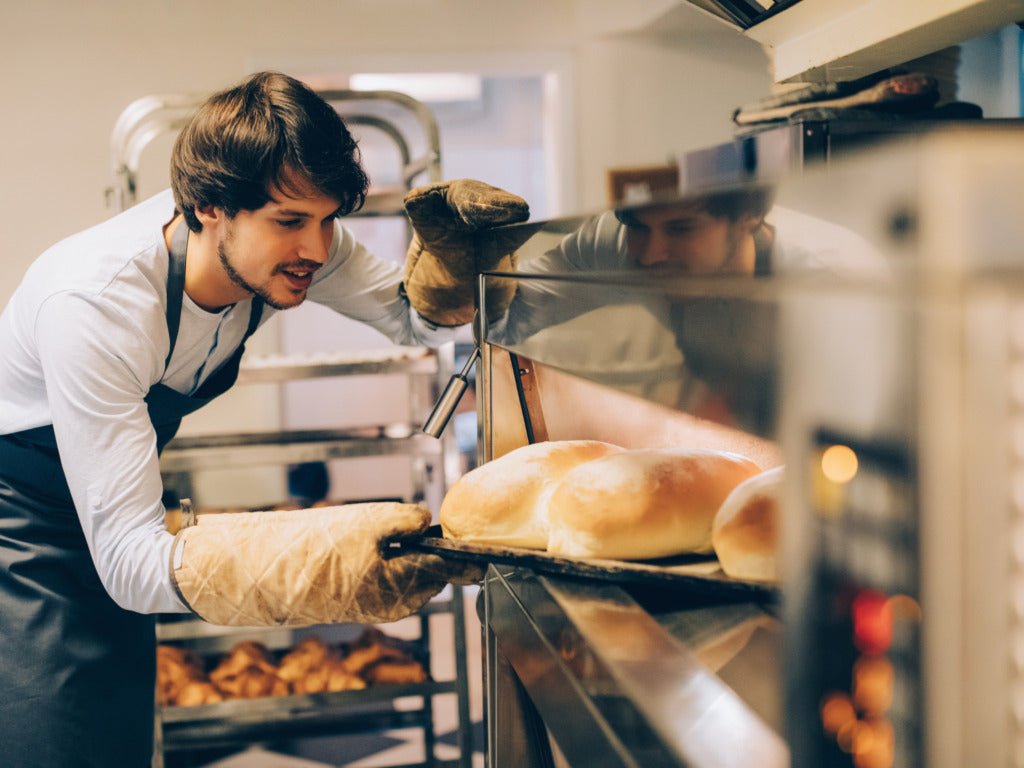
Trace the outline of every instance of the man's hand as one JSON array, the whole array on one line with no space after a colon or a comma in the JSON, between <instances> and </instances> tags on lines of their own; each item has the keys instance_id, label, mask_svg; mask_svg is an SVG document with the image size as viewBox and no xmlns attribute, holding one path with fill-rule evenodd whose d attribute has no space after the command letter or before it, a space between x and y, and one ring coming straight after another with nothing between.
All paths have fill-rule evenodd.
<instances>
[{"instance_id":1,"label":"man's hand","mask_svg":"<svg viewBox=\"0 0 1024 768\"><path fill-rule=\"evenodd\" d=\"M392 503L370 503L283 512L234 513L200 516L200 523L177 533L171 556L172 576L183 600L200 616L213 624L253 626L274 625L305 625L342 622L378 623L398 620L418 610L453 579L460 581L466 578L466 565L447 562L432 554L412 553L385 560L381 553L382 542L390 537L420 534L430 525L430 511L416 505Z\"/></svg>"},{"instance_id":2,"label":"man's hand","mask_svg":"<svg viewBox=\"0 0 1024 768\"><path fill-rule=\"evenodd\" d=\"M474 252L474 234L488 228L525 221L529 216L529 207L522 198L482 182L465 179L419 187L409 192L405 199L405 208L415 230L405 263L404 286L412 307L424 318L443 326L460 325L472 321L474 309L474 287L477 275L482 271L515 271L514 252L503 252L482 259ZM493 318L504 312L516 290L512 281L500 281L504 284L488 293L485 300L489 316Z\"/></svg>"}]
</instances>

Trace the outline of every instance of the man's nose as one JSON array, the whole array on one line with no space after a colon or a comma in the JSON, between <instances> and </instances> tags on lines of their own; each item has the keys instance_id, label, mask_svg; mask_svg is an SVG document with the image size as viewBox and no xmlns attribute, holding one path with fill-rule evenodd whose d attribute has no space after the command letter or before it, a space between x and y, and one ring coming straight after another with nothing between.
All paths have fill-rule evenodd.
<instances>
[{"instance_id":1,"label":"man's nose","mask_svg":"<svg viewBox=\"0 0 1024 768\"><path fill-rule=\"evenodd\" d=\"M322 265L327 262L331 241L331 235L312 229L306 232L300 240L298 248L298 255L301 259Z\"/></svg>"},{"instance_id":2,"label":"man's nose","mask_svg":"<svg viewBox=\"0 0 1024 768\"><path fill-rule=\"evenodd\" d=\"M642 245L638 259L639 265L645 267L655 266L669 261L669 252L667 240L662 236L655 232L651 232L645 239Z\"/></svg>"}]
</instances>

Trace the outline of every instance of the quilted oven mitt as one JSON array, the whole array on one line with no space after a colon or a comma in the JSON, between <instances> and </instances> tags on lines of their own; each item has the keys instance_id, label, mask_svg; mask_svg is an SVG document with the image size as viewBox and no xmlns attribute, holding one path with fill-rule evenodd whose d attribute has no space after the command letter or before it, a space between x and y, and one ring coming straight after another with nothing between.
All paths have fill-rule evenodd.
<instances>
[{"instance_id":1,"label":"quilted oven mitt","mask_svg":"<svg viewBox=\"0 0 1024 768\"><path fill-rule=\"evenodd\" d=\"M479 181L463 179L418 187L407 193L404 203L414 231L405 262L404 285L412 307L423 317L441 326L453 326L471 322L474 312L474 289L477 275L482 271L515 271L515 258L513 252L500 252L493 256L481 257L474 247L474 234L488 228L525 221L529 216L528 204L520 197ZM485 301L489 319L494 320L506 310L515 292L513 281L497 281L502 284L489 289Z\"/></svg>"},{"instance_id":2,"label":"quilted oven mitt","mask_svg":"<svg viewBox=\"0 0 1024 768\"><path fill-rule=\"evenodd\" d=\"M366 503L282 512L234 513L200 516L199 523L178 532L171 550L171 575L181 597L194 612L212 624L252 626L279 625L306 625L341 622L380 623L398 620L418 610L451 580L463 583L480 574L466 574L466 565L447 563L435 555L414 552L384 560L381 553L383 539L421 533L430 525L430 511L417 505L394 503Z\"/></svg>"}]
</instances>

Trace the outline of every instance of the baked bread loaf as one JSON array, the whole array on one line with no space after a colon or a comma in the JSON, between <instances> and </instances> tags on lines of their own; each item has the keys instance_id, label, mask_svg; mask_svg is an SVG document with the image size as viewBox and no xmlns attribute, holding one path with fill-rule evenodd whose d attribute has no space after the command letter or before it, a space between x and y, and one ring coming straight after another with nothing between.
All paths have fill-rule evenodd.
<instances>
[{"instance_id":1,"label":"baked bread loaf","mask_svg":"<svg viewBox=\"0 0 1024 768\"><path fill-rule=\"evenodd\" d=\"M284 680L294 687L297 681L301 680L313 670L336 658L337 651L317 637L311 636L302 640L283 656L276 671L277 676Z\"/></svg>"},{"instance_id":2,"label":"baked bread loaf","mask_svg":"<svg viewBox=\"0 0 1024 768\"><path fill-rule=\"evenodd\" d=\"M182 692L188 685L205 679L201 661L194 653L179 647L161 644L156 647L156 658L157 700L160 705L175 704Z\"/></svg>"},{"instance_id":3,"label":"baked bread loaf","mask_svg":"<svg viewBox=\"0 0 1024 768\"><path fill-rule=\"evenodd\" d=\"M444 535L449 538L486 545L544 549L548 543L547 507L549 497L557 484L567 472L586 462L623 452L623 448L604 442L583 440L543 442L524 446L468 472L450 488L440 508L440 521Z\"/></svg>"},{"instance_id":4,"label":"baked bread loaf","mask_svg":"<svg viewBox=\"0 0 1024 768\"><path fill-rule=\"evenodd\" d=\"M288 683L278 677L268 649L260 643L252 641L244 641L235 645L228 654L209 674L209 680L225 698L256 698L266 696L286 696L289 692Z\"/></svg>"},{"instance_id":5,"label":"baked bread loaf","mask_svg":"<svg viewBox=\"0 0 1024 768\"><path fill-rule=\"evenodd\" d=\"M371 685L423 683L427 678L425 670L418 662L412 659L396 659L392 660L382 660L370 666L362 674Z\"/></svg>"},{"instance_id":6,"label":"baked bread loaf","mask_svg":"<svg viewBox=\"0 0 1024 768\"><path fill-rule=\"evenodd\" d=\"M777 559L780 497L784 475L784 467L777 467L752 477L735 488L725 500L715 517L712 532L713 546L723 570L729 576L746 580L773 581L777 579Z\"/></svg>"},{"instance_id":7,"label":"baked bread loaf","mask_svg":"<svg viewBox=\"0 0 1024 768\"><path fill-rule=\"evenodd\" d=\"M293 685L294 693L307 693L334 692L350 690L360 690L367 687L367 683L362 678L346 669L342 661L335 659L327 659L319 666L311 670Z\"/></svg>"},{"instance_id":8,"label":"baked bread loaf","mask_svg":"<svg viewBox=\"0 0 1024 768\"><path fill-rule=\"evenodd\" d=\"M548 551L559 556L632 560L664 557L684 553L708 553L712 551L711 530L715 514L729 493L744 480L760 472L757 464L737 454L709 450L656 449L621 452L588 462L567 472L551 496L548 511L549 532Z\"/></svg>"},{"instance_id":9,"label":"baked bread loaf","mask_svg":"<svg viewBox=\"0 0 1024 768\"><path fill-rule=\"evenodd\" d=\"M175 706L187 707L218 703L225 699L220 692L209 682L197 680L193 680L184 685L173 702Z\"/></svg>"}]
</instances>

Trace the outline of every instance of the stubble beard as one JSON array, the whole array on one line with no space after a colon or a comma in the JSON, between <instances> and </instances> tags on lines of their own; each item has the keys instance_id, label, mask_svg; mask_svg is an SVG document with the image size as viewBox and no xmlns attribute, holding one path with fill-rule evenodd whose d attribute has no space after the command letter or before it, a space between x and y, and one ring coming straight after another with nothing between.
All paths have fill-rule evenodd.
<instances>
[{"instance_id":1,"label":"stubble beard","mask_svg":"<svg viewBox=\"0 0 1024 768\"><path fill-rule=\"evenodd\" d=\"M284 304L272 298L269 291L266 287L254 286L244 279L231 262L230 249L233 239L229 230L228 235L218 242L217 249L219 259L228 277L233 283L251 294L260 298L269 306L277 310L283 310L288 309L302 302L304 296L297 302Z\"/></svg>"},{"instance_id":2,"label":"stubble beard","mask_svg":"<svg viewBox=\"0 0 1024 768\"><path fill-rule=\"evenodd\" d=\"M738 222L734 221L730 221L727 232L726 239L726 257L719 267L717 271L728 274L735 274L743 271L742 266L743 253L741 247L744 241L744 233L742 228Z\"/></svg>"}]
</instances>

